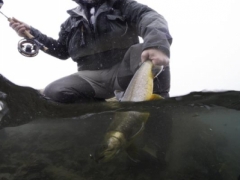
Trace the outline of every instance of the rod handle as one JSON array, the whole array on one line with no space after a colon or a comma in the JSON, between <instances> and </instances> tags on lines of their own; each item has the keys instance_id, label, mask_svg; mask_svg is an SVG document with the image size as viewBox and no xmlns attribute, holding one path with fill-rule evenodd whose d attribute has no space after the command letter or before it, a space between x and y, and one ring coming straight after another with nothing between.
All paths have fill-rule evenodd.
<instances>
[{"instance_id":1,"label":"rod handle","mask_svg":"<svg viewBox=\"0 0 240 180\"><path fill-rule=\"evenodd\" d=\"M27 31L26 30L23 32L25 36L29 39L34 39L35 37ZM43 46L43 49L45 52L49 49L47 47ZM10 22L11 22L15 21L11 18L8 18L9 23Z\"/></svg>"}]
</instances>

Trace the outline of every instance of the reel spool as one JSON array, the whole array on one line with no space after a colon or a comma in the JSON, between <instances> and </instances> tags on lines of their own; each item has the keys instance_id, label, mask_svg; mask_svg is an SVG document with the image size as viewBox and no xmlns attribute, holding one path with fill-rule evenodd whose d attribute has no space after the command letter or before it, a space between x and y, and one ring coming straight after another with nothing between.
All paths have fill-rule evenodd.
<instances>
[{"instance_id":1,"label":"reel spool","mask_svg":"<svg viewBox=\"0 0 240 180\"><path fill-rule=\"evenodd\" d=\"M21 54L27 57L33 57L37 55L39 51L40 48L39 47L35 42L34 40L30 39L23 39L19 41L18 44L18 50L20 53Z\"/></svg>"}]
</instances>

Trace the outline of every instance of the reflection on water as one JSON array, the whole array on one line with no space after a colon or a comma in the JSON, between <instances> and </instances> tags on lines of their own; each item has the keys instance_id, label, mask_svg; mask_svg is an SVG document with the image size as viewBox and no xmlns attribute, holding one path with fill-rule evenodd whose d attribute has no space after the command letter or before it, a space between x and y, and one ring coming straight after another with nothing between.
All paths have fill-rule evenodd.
<instances>
[{"instance_id":1,"label":"reflection on water","mask_svg":"<svg viewBox=\"0 0 240 180\"><path fill-rule=\"evenodd\" d=\"M106 162L114 158L119 152L123 151L123 150L127 152L129 158L135 162L139 162L140 155L138 150L135 144L135 141L141 134L144 131L145 125L149 117L149 113L147 112L128 111L124 111L122 112L115 112L114 115L113 119L110 124L104 136L103 140L99 146L97 148L93 156L93 158L97 163L102 162Z\"/></svg>"},{"instance_id":2,"label":"reflection on water","mask_svg":"<svg viewBox=\"0 0 240 180\"><path fill-rule=\"evenodd\" d=\"M136 103L124 103L112 102L78 105L58 105L41 98L31 89L19 87L8 89L6 84L0 83L0 90L8 96L0 97L0 99L8 109L2 113L4 109L0 110L2 114L0 136L0 180L31 180L42 179L55 180L76 179L97 180L101 179L108 180L120 180L124 179L145 180L151 179L176 180L180 179L193 180L239 180L240 170L240 117L240 92L204 93L193 93L185 96L156 101ZM108 157L105 162L100 160ZM96 157L100 158L96 163Z\"/></svg>"}]
</instances>

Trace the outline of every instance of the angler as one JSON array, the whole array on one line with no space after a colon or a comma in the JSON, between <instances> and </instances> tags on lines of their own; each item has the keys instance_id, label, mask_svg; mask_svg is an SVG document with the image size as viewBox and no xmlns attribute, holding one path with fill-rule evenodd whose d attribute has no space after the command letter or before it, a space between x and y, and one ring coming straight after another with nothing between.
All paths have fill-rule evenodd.
<instances>
[{"instance_id":1,"label":"angler","mask_svg":"<svg viewBox=\"0 0 240 180\"><path fill-rule=\"evenodd\" d=\"M106 99L114 97L116 91L125 91L129 84L140 63L148 60L152 61L154 65L164 66L163 70L154 80L154 93L165 97L169 97L170 83L170 70L169 66L170 56L170 46L172 42L172 38L169 32L168 24L164 17L157 12L146 5L137 2L133 0L75 0L77 7L68 11L69 17L61 25L58 39L53 39L42 33L37 29L22 22L15 19L9 25L17 32L19 36L26 37L24 33L26 31L33 35L38 41L48 48L46 53L59 59L64 60L71 58L77 64L78 72L59 79L46 86L43 91L43 94L54 101L62 103L78 103L96 101L103 101ZM143 43L139 43L139 36L143 38Z\"/></svg>"}]
</instances>

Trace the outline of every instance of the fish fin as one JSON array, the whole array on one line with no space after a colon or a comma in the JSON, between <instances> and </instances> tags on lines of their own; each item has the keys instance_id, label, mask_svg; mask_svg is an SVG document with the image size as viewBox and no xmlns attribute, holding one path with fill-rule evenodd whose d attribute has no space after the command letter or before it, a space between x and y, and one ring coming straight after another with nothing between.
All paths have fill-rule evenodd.
<instances>
[{"instance_id":1,"label":"fish fin","mask_svg":"<svg viewBox=\"0 0 240 180\"><path fill-rule=\"evenodd\" d=\"M143 148L143 151L147 152L148 154L155 158L157 158L157 150L154 148L150 147L147 145L146 144Z\"/></svg>"},{"instance_id":2,"label":"fish fin","mask_svg":"<svg viewBox=\"0 0 240 180\"><path fill-rule=\"evenodd\" d=\"M150 100L156 100L165 99L163 97L157 94L152 94L152 97L151 95Z\"/></svg>"},{"instance_id":3,"label":"fish fin","mask_svg":"<svg viewBox=\"0 0 240 180\"><path fill-rule=\"evenodd\" d=\"M139 153L137 148L135 144L132 143L132 144L125 149L128 156L131 160L137 163L140 162L139 157Z\"/></svg>"},{"instance_id":4,"label":"fish fin","mask_svg":"<svg viewBox=\"0 0 240 180\"><path fill-rule=\"evenodd\" d=\"M134 140L136 137L137 136L144 130L145 126L145 122L142 122L141 127L138 132L135 133L130 139L130 141Z\"/></svg>"},{"instance_id":5,"label":"fish fin","mask_svg":"<svg viewBox=\"0 0 240 180\"><path fill-rule=\"evenodd\" d=\"M120 101L124 95L125 92L120 90L115 90L114 93L117 100Z\"/></svg>"}]
</instances>

